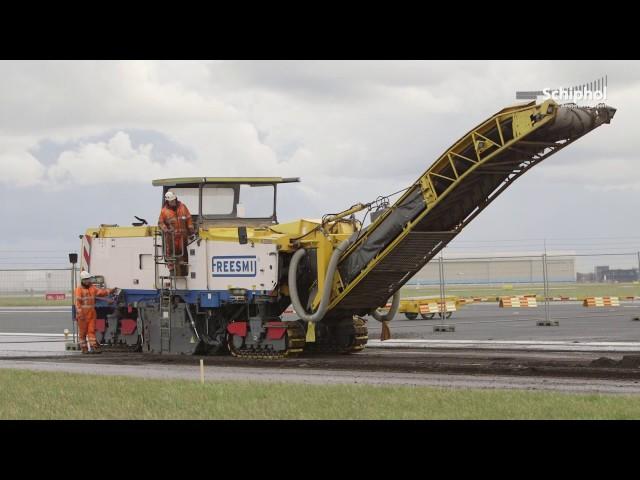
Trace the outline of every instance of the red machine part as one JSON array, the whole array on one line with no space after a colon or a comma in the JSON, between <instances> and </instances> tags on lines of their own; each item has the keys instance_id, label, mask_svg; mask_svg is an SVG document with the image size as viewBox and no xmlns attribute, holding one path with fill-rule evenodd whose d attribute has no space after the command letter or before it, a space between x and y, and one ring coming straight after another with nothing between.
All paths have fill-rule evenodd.
<instances>
[{"instance_id":1,"label":"red machine part","mask_svg":"<svg viewBox=\"0 0 640 480\"><path fill-rule=\"evenodd\" d=\"M130 335L134 333L137 327L137 323L136 320L132 319L125 318L120 320L120 333L123 335Z\"/></svg>"},{"instance_id":2,"label":"red machine part","mask_svg":"<svg viewBox=\"0 0 640 480\"><path fill-rule=\"evenodd\" d=\"M286 331L287 327L285 322L267 322L267 339L273 340L277 340L281 339L284 335Z\"/></svg>"},{"instance_id":3,"label":"red machine part","mask_svg":"<svg viewBox=\"0 0 640 480\"><path fill-rule=\"evenodd\" d=\"M230 334L235 335L242 337L245 337L247 333L247 322L233 322L227 326L227 330Z\"/></svg>"},{"instance_id":4,"label":"red machine part","mask_svg":"<svg viewBox=\"0 0 640 480\"><path fill-rule=\"evenodd\" d=\"M272 340L278 340L282 338L286 332L287 327L285 322L268 322L266 326L267 326L267 339ZM235 335L242 337L246 337L248 328L247 322L233 322L227 326L227 330L230 334Z\"/></svg>"}]
</instances>

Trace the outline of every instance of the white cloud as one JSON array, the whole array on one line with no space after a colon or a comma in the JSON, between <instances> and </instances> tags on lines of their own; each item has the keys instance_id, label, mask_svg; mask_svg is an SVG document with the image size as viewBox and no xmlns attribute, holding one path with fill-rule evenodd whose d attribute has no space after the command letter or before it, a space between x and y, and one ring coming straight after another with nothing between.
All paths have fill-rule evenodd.
<instances>
[{"instance_id":1,"label":"white cloud","mask_svg":"<svg viewBox=\"0 0 640 480\"><path fill-rule=\"evenodd\" d=\"M515 91L586 81L608 74L610 103L620 109L610 126L604 126L550 159L529 176L550 185L561 183L569 195L582 195L589 188L637 190L635 152L640 151L640 136L636 134L640 109L638 62L511 62L505 61L439 62L192 62L115 62L97 62L0 62L0 182L4 185L51 187L62 194L79 186L109 185L114 190L139 185L149 190L152 178L198 175L224 176L275 175L303 177L304 186L283 186L282 220L340 210L358 201L369 201L407 185L466 131L500 109L515 103ZM43 142L62 146L46 159L34 147ZM162 147L135 131L154 132L171 140ZM518 205L510 205L513 217L517 217Z\"/></svg>"},{"instance_id":2,"label":"white cloud","mask_svg":"<svg viewBox=\"0 0 640 480\"><path fill-rule=\"evenodd\" d=\"M14 185L20 187L26 187L41 184L45 169L42 164L32 155L25 151L9 151L0 151L0 183L8 185Z\"/></svg>"},{"instance_id":3,"label":"white cloud","mask_svg":"<svg viewBox=\"0 0 640 480\"><path fill-rule=\"evenodd\" d=\"M190 164L174 162L176 167L203 169L196 174L240 175L277 174L313 177L338 174L355 180L365 177L374 179L380 176L399 178L411 172L419 173L469 128L504 106L514 103L515 90L539 87L539 83L556 83L587 74L596 77L606 70L623 74L618 63L574 62L575 74L567 64L559 62L398 62L245 62L152 62L131 61L125 62L5 62L0 65L0 102L4 105L0 118L0 130L8 137L32 135L32 145L45 138L64 143L116 129L148 129L160 132L195 152L196 161ZM65 166L81 153L68 151L46 178L60 184L71 175L85 182L98 177L120 181L120 173L103 168L104 162L113 160L122 168L121 156L104 146L87 146L83 152L100 155L101 161L86 160L85 169L77 174ZM571 148L583 157L605 150L611 153L612 144L587 138ZM137 158L146 154L139 151L127 179L140 179L141 170L152 176L159 166ZM633 82L624 82L625 109L635 113L640 106L631 95ZM627 135L625 142L617 141L614 150L638 148L636 135ZM615 118L617 140L632 128Z\"/></svg>"},{"instance_id":4,"label":"white cloud","mask_svg":"<svg viewBox=\"0 0 640 480\"><path fill-rule=\"evenodd\" d=\"M154 162L151 157L153 145L147 144L134 148L128 134L120 131L106 142L91 143L83 145L76 150L68 150L61 153L56 163L47 169L46 178L55 186L70 184L89 185L116 182L128 183L137 182L149 182L150 178L155 178L161 176L188 175L193 173L193 165L181 157L170 157L165 164Z\"/></svg>"},{"instance_id":5,"label":"white cloud","mask_svg":"<svg viewBox=\"0 0 640 480\"><path fill-rule=\"evenodd\" d=\"M640 190L640 175L633 159L623 158L600 158L600 159L581 161L578 167L575 163L571 165L564 165L560 163L547 165L549 166L540 172L546 179L556 182L582 186L592 191L635 190Z\"/></svg>"}]
</instances>

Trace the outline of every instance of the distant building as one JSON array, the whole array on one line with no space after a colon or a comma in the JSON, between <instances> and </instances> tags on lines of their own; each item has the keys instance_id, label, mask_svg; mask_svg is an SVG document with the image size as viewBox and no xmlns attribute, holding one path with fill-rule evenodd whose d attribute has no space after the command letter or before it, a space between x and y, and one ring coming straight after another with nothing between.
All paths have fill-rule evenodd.
<instances>
[{"instance_id":1,"label":"distant building","mask_svg":"<svg viewBox=\"0 0 640 480\"><path fill-rule=\"evenodd\" d=\"M595 274L593 273L582 273L578 272L576 275L576 279L578 283L591 283L595 282Z\"/></svg>"},{"instance_id":2,"label":"distant building","mask_svg":"<svg viewBox=\"0 0 640 480\"><path fill-rule=\"evenodd\" d=\"M601 282L606 281L605 279L608 271L610 270L608 265L606 266L596 266L594 270L594 281L597 282Z\"/></svg>"},{"instance_id":3,"label":"distant building","mask_svg":"<svg viewBox=\"0 0 640 480\"><path fill-rule=\"evenodd\" d=\"M609 266L595 266L594 281L599 283L614 282L631 282L640 280L638 269L634 268L628 269L610 269Z\"/></svg>"},{"instance_id":4,"label":"distant building","mask_svg":"<svg viewBox=\"0 0 640 480\"><path fill-rule=\"evenodd\" d=\"M480 284L503 283L543 283L543 273L541 257L526 257L459 259L450 259L444 260L444 274L446 283L453 284ZM555 256L547 258L548 278L549 282L576 282L575 261L575 256ZM431 285L439 283L438 259L433 259L414 276L407 284Z\"/></svg>"},{"instance_id":5,"label":"distant building","mask_svg":"<svg viewBox=\"0 0 640 480\"><path fill-rule=\"evenodd\" d=\"M34 270L27 270L9 269L7 270L0 270L0 295L31 295L54 291L65 292L70 291L70 271L66 269Z\"/></svg>"}]
</instances>

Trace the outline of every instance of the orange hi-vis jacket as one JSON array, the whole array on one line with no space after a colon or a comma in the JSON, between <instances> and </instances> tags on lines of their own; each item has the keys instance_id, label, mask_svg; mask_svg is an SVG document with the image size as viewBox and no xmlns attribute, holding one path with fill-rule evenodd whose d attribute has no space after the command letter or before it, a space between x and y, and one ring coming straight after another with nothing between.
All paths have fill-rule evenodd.
<instances>
[{"instance_id":1,"label":"orange hi-vis jacket","mask_svg":"<svg viewBox=\"0 0 640 480\"><path fill-rule=\"evenodd\" d=\"M90 318L94 318L96 314L95 307L96 302L95 300L96 296L100 296L100 297L109 295L111 290L107 289L101 289L92 284L88 289L82 286L78 286L75 291L76 317L80 320Z\"/></svg>"},{"instance_id":2,"label":"orange hi-vis jacket","mask_svg":"<svg viewBox=\"0 0 640 480\"><path fill-rule=\"evenodd\" d=\"M177 206L175 210L169 207L166 201L159 216L158 225L165 234L172 226L175 233L176 238L186 235L190 231L194 230L192 218L188 208L181 202L177 200Z\"/></svg>"}]
</instances>

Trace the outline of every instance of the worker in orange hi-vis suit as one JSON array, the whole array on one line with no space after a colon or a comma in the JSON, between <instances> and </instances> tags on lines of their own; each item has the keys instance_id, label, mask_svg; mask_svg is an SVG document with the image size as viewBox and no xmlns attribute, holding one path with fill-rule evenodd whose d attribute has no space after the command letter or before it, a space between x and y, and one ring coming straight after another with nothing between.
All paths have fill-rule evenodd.
<instances>
[{"instance_id":1,"label":"worker in orange hi-vis suit","mask_svg":"<svg viewBox=\"0 0 640 480\"><path fill-rule=\"evenodd\" d=\"M86 271L82 271L80 275L81 281L81 285L76 288L75 295L76 317L78 324L80 345L83 354L89 353L87 342L87 336L93 353L101 353L95 334L95 327L97 314L95 308L95 299L97 296L102 297L110 294L116 289L100 289L91 283L92 275Z\"/></svg>"},{"instance_id":2,"label":"worker in orange hi-vis suit","mask_svg":"<svg viewBox=\"0 0 640 480\"><path fill-rule=\"evenodd\" d=\"M174 192L168 191L165 195L165 202L161 211L158 222L158 226L162 231L164 236L166 255L179 257L186 264L188 260L187 251L187 241L189 236L193 235L195 230L193 224L192 218L187 206L178 200ZM174 269L173 262L168 262L168 267L173 273ZM175 274L182 275L182 273L176 269Z\"/></svg>"}]
</instances>

